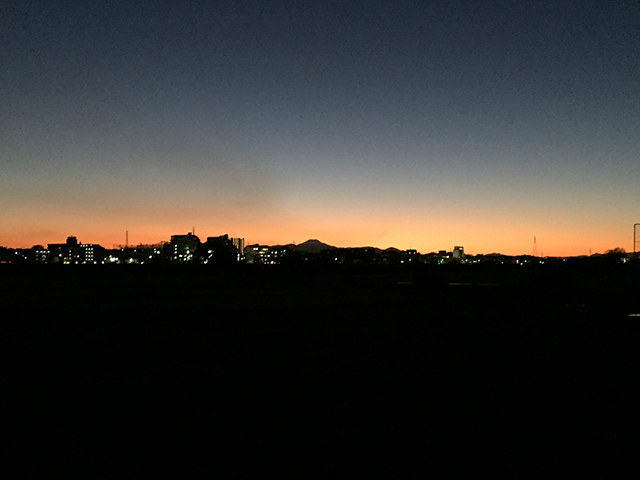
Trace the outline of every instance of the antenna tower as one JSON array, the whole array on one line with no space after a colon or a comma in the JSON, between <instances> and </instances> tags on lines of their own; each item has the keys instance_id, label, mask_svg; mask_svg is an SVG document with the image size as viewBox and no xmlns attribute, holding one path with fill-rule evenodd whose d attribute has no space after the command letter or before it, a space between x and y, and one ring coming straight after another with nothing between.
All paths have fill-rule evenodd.
<instances>
[{"instance_id":1,"label":"antenna tower","mask_svg":"<svg viewBox=\"0 0 640 480\"><path fill-rule=\"evenodd\" d=\"M125 248L128 248L128 230L126 230L126 237L125 244Z\"/></svg>"},{"instance_id":2,"label":"antenna tower","mask_svg":"<svg viewBox=\"0 0 640 480\"><path fill-rule=\"evenodd\" d=\"M535 236L534 235L533 244L533 256L536 257L538 256L537 251L537 241Z\"/></svg>"},{"instance_id":3,"label":"antenna tower","mask_svg":"<svg viewBox=\"0 0 640 480\"><path fill-rule=\"evenodd\" d=\"M639 225L640 227L640 223L635 223L634 226L633 248L633 250L634 256L637 252L636 248L637 244L640 240L637 240L636 230Z\"/></svg>"}]
</instances>

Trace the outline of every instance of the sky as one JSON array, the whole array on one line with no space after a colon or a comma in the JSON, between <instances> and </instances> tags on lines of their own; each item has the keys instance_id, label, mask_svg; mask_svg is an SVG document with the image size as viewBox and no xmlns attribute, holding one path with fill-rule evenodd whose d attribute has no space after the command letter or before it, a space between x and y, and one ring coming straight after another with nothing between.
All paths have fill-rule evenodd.
<instances>
[{"instance_id":1,"label":"sky","mask_svg":"<svg viewBox=\"0 0 640 480\"><path fill-rule=\"evenodd\" d=\"M132 244L160 242L193 229L200 238L225 234L259 244L301 243L312 237L332 245L412 248L424 253L463 246L467 253L531 254L535 236L538 254L553 256L583 255L621 247L633 252L633 223L640 223L640 1L375 1L178 1L8 1L0 5L0 245L19 248L63 242L69 236L110 248L115 244Z\"/></svg>"}]
</instances>

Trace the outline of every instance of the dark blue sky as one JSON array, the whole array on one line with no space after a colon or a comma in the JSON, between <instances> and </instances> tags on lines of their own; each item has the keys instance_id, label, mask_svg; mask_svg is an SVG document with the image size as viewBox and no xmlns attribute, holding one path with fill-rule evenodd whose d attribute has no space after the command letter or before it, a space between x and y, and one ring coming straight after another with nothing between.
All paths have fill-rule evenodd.
<instances>
[{"instance_id":1,"label":"dark blue sky","mask_svg":"<svg viewBox=\"0 0 640 480\"><path fill-rule=\"evenodd\" d=\"M323 2L210 2L34 2L3 2L0 35L2 109L0 113L0 151L3 173L0 183L0 244L48 243L72 233L94 243L116 243L126 229L147 243L196 227L204 236L228 233L254 241L279 243L315 237L341 246L370 244L431 251L462 243L470 251L529 252L534 234L547 254L575 254L627 245L632 223L640 221L638 176L640 133L640 2L461 2Z\"/></svg>"}]
</instances>

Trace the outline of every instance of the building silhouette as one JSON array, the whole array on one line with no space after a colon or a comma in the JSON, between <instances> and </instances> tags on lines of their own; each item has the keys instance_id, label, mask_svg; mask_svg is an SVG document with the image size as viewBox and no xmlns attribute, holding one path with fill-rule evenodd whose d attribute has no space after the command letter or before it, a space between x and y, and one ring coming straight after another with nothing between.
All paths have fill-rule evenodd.
<instances>
[{"instance_id":1,"label":"building silhouette","mask_svg":"<svg viewBox=\"0 0 640 480\"><path fill-rule=\"evenodd\" d=\"M197 250L201 243L198 237L190 232L185 235L172 235L169 245L170 255L171 262L184 263L189 263L193 262Z\"/></svg>"}]
</instances>

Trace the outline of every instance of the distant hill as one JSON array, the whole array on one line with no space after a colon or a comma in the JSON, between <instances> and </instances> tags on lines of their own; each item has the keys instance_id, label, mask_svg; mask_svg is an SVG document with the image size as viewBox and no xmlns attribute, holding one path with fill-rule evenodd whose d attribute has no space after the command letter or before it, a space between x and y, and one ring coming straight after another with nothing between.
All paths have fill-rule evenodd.
<instances>
[{"instance_id":1,"label":"distant hill","mask_svg":"<svg viewBox=\"0 0 640 480\"><path fill-rule=\"evenodd\" d=\"M318 253L324 250L331 250L336 249L336 247L323 243L316 239L310 239L294 247L294 250L305 253Z\"/></svg>"}]
</instances>

